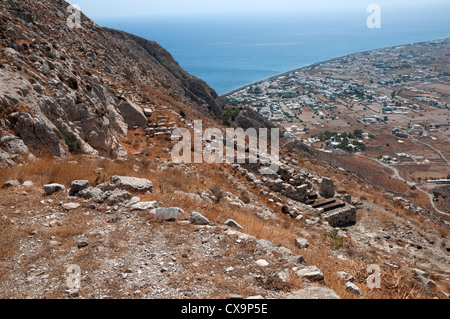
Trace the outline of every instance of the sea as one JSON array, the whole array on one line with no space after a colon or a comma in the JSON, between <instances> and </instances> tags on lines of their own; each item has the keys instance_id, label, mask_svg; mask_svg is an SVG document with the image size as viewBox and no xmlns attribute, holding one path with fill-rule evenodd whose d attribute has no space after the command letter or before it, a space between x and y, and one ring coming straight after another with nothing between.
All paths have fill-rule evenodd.
<instances>
[{"instance_id":1,"label":"sea","mask_svg":"<svg viewBox=\"0 0 450 319\"><path fill-rule=\"evenodd\" d=\"M351 10L335 8L304 12L300 11L292 12L287 11L268 13L240 13L177 15L93 18L98 25L126 31L158 43L171 53L180 66L193 75L202 79L220 95L269 77L315 63L354 53L392 46L446 38L450 36L449 5L442 7L431 7L423 6L420 10L404 8L381 8L380 28L368 28L367 20L371 14L364 5Z\"/></svg>"}]
</instances>

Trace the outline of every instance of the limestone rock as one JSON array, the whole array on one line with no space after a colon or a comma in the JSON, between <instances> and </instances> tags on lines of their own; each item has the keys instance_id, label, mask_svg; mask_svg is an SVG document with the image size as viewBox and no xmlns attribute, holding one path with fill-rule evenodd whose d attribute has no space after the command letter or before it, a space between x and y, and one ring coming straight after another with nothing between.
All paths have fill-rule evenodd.
<instances>
[{"instance_id":1,"label":"limestone rock","mask_svg":"<svg viewBox=\"0 0 450 319\"><path fill-rule=\"evenodd\" d=\"M0 149L0 167L10 167L14 165L14 162L7 153Z\"/></svg>"},{"instance_id":2,"label":"limestone rock","mask_svg":"<svg viewBox=\"0 0 450 319\"><path fill-rule=\"evenodd\" d=\"M66 189L65 186L57 183L52 183L54 184L50 184L44 185L44 190L46 194L47 195L51 195L59 191L62 191Z\"/></svg>"},{"instance_id":3,"label":"limestone rock","mask_svg":"<svg viewBox=\"0 0 450 319\"><path fill-rule=\"evenodd\" d=\"M96 187L90 187L86 189L84 189L78 192L78 196L87 199L93 199L98 202L101 203L105 201L110 194L105 193L100 189Z\"/></svg>"},{"instance_id":4,"label":"limestone rock","mask_svg":"<svg viewBox=\"0 0 450 319\"><path fill-rule=\"evenodd\" d=\"M128 133L128 126L125 122L123 117L117 110L113 105L108 105L107 108L108 114L108 118L110 121L111 125L116 132L124 136Z\"/></svg>"},{"instance_id":5,"label":"limestone rock","mask_svg":"<svg viewBox=\"0 0 450 319\"><path fill-rule=\"evenodd\" d=\"M117 187L113 184L109 183L103 183L96 186L96 188L97 188L104 192L111 191L115 190L116 188Z\"/></svg>"},{"instance_id":6,"label":"limestone rock","mask_svg":"<svg viewBox=\"0 0 450 319\"><path fill-rule=\"evenodd\" d=\"M5 189L13 187L19 187L21 185L19 181L17 180L10 180L6 182L2 185L2 189Z\"/></svg>"},{"instance_id":7,"label":"limestone rock","mask_svg":"<svg viewBox=\"0 0 450 319\"><path fill-rule=\"evenodd\" d=\"M359 287L357 287L354 283L350 282L347 282L346 285L346 291L347 291L355 295L361 295L361 291Z\"/></svg>"},{"instance_id":8,"label":"limestone rock","mask_svg":"<svg viewBox=\"0 0 450 319\"><path fill-rule=\"evenodd\" d=\"M127 191L137 192L141 193L149 191L151 192L153 190L153 186L152 182L146 179L133 177L118 176L116 175L111 177L111 183L112 181L115 185L115 186L119 188L129 190Z\"/></svg>"},{"instance_id":9,"label":"limestone rock","mask_svg":"<svg viewBox=\"0 0 450 319\"><path fill-rule=\"evenodd\" d=\"M304 249L308 247L309 247L309 243L306 239L302 238L297 238L295 241L296 248L297 247L301 249Z\"/></svg>"},{"instance_id":10,"label":"limestone rock","mask_svg":"<svg viewBox=\"0 0 450 319\"><path fill-rule=\"evenodd\" d=\"M431 289L435 287L436 287L436 283L432 280L421 275L419 275L415 277L417 280L421 281L424 286Z\"/></svg>"},{"instance_id":11,"label":"limestone rock","mask_svg":"<svg viewBox=\"0 0 450 319\"><path fill-rule=\"evenodd\" d=\"M72 181L71 186L71 190L70 188L71 193L75 194L89 187L89 181L85 180L74 180L76 181Z\"/></svg>"},{"instance_id":12,"label":"limestone rock","mask_svg":"<svg viewBox=\"0 0 450 319\"><path fill-rule=\"evenodd\" d=\"M417 276L422 276L426 278L430 277L428 276L430 275L426 272L422 270L415 268L413 269L412 270L413 274Z\"/></svg>"},{"instance_id":13,"label":"limestone rock","mask_svg":"<svg viewBox=\"0 0 450 319\"><path fill-rule=\"evenodd\" d=\"M148 202L138 202L131 205L128 207L134 210L142 210L140 211L154 209L158 207L158 202L156 201L152 201Z\"/></svg>"},{"instance_id":14,"label":"limestone rock","mask_svg":"<svg viewBox=\"0 0 450 319\"><path fill-rule=\"evenodd\" d=\"M22 154L26 155L30 153L28 148L23 141L23 140L18 137L11 134L7 134L0 139L0 141L3 145L5 150L6 151L11 154Z\"/></svg>"},{"instance_id":15,"label":"limestone rock","mask_svg":"<svg viewBox=\"0 0 450 319\"><path fill-rule=\"evenodd\" d=\"M108 204L111 205L119 204L131 199L132 197L132 196L129 192L122 190L114 190L108 198Z\"/></svg>"},{"instance_id":16,"label":"limestone rock","mask_svg":"<svg viewBox=\"0 0 450 319\"><path fill-rule=\"evenodd\" d=\"M172 208L158 208L154 211L154 215L156 219L168 221L172 221L176 220L180 212L180 208L174 207L170 207Z\"/></svg>"},{"instance_id":17,"label":"limestone rock","mask_svg":"<svg viewBox=\"0 0 450 319\"><path fill-rule=\"evenodd\" d=\"M67 203L62 205L63 209L68 210L73 210L77 209L81 207L81 204L77 203Z\"/></svg>"},{"instance_id":18,"label":"limestone rock","mask_svg":"<svg viewBox=\"0 0 450 319\"><path fill-rule=\"evenodd\" d=\"M355 277L348 273L343 271L339 271L338 274L338 276L347 282L352 282L352 284L355 280Z\"/></svg>"},{"instance_id":19,"label":"limestone rock","mask_svg":"<svg viewBox=\"0 0 450 319\"><path fill-rule=\"evenodd\" d=\"M192 224L199 225L210 225L210 221L205 217L199 213L197 212L192 212L189 218L189 220Z\"/></svg>"},{"instance_id":20,"label":"limestone rock","mask_svg":"<svg viewBox=\"0 0 450 319\"><path fill-rule=\"evenodd\" d=\"M128 124L128 127L131 128L135 126L142 127L146 127L147 123L147 118L144 113L141 107L130 101L124 98L118 105L118 109L126 124Z\"/></svg>"},{"instance_id":21,"label":"limestone rock","mask_svg":"<svg viewBox=\"0 0 450 319\"><path fill-rule=\"evenodd\" d=\"M27 187L32 187L34 186L34 182L32 181L25 181L22 185L22 186Z\"/></svg>"},{"instance_id":22,"label":"limestone rock","mask_svg":"<svg viewBox=\"0 0 450 319\"><path fill-rule=\"evenodd\" d=\"M315 266L308 266L302 268L295 273L301 278L304 278L310 281L320 281L324 280L324 276L320 269L319 269Z\"/></svg>"},{"instance_id":23,"label":"limestone rock","mask_svg":"<svg viewBox=\"0 0 450 319\"><path fill-rule=\"evenodd\" d=\"M228 219L225 223L226 226L232 227L240 229L243 229L243 227L233 220L232 219Z\"/></svg>"},{"instance_id":24,"label":"limestone rock","mask_svg":"<svg viewBox=\"0 0 450 319\"><path fill-rule=\"evenodd\" d=\"M255 263L260 266L263 267L267 267L269 264L266 260L262 259L260 259L255 262Z\"/></svg>"},{"instance_id":25,"label":"limestone rock","mask_svg":"<svg viewBox=\"0 0 450 319\"><path fill-rule=\"evenodd\" d=\"M340 298L334 291L329 288L321 286L311 286L306 288L296 291L292 293L289 299L340 299Z\"/></svg>"}]
</instances>

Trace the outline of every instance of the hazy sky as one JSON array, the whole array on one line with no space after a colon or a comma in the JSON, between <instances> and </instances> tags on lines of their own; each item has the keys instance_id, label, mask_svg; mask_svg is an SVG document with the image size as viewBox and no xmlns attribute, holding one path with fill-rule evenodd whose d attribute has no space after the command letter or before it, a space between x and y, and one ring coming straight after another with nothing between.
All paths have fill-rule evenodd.
<instances>
[{"instance_id":1,"label":"hazy sky","mask_svg":"<svg viewBox=\"0 0 450 319\"><path fill-rule=\"evenodd\" d=\"M448 9L450 1L446 0L198 0L85 0L69 0L70 3L79 5L84 13L91 18L108 17L171 15L188 15L208 13L247 13L252 12L259 13L264 12L268 13L280 11L299 12L324 10L328 12L332 11L341 12L345 10L351 11L360 10L365 10L369 4L377 4L391 10L395 7L399 10L407 10L416 9L418 13L422 7L444 7Z\"/></svg>"}]
</instances>

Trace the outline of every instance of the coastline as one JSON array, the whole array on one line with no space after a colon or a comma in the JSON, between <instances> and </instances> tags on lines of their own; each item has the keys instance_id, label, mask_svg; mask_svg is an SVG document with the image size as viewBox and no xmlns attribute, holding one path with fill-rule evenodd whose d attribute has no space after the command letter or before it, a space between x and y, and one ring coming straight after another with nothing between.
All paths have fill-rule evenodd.
<instances>
[{"instance_id":1,"label":"coastline","mask_svg":"<svg viewBox=\"0 0 450 319\"><path fill-rule=\"evenodd\" d=\"M433 39L428 41L423 41L411 43L402 44L391 46L382 47L377 49L362 51L348 54L341 56L336 57L318 62L313 63L306 66L301 67L274 75L249 84L220 95L220 97L224 98L237 92L241 90L260 83L271 80L274 80L279 77L293 73L298 71L325 63L331 62L337 59L345 58L378 50L382 50L390 48L405 46L410 46L428 42L439 41L449 39L450 35L447 37L437 39Z\"/></svg>"}]
</instances>

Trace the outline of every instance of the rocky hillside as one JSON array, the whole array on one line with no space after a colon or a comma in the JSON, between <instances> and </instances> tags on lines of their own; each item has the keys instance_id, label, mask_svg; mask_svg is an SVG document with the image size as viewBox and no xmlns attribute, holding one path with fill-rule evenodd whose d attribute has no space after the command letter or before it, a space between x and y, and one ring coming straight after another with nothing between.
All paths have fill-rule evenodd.
<instances>
[{"instance_id":1,"label":"rocky hillside","mask_svg":"<svg viewBox=\"0 0 450 319\"><path fill-rule=\"evenodd\" d=\"M172 160L171 153L176 141L172 140L174 128L187 128L192 134L195 120L203 119L203 129L222 126L215 120L222 116L224 103L205 83L182 70L169 54L157 44L123 32L101 28L82 15L82 29L67 28L67 3L63 1L21 1L7 0L0 3L0 103L0 164L0 211L0 298L353 298L447 298L450 286L449 225L428 211L415 209L404 198L387 194L366 180L370 167L363 166L364 174L356 174L341 167L337 160L330 166L331 156L322 157L301 143L282 138L278 172L264 176L264 156L249 145L245 151L255 157L256 162L237 164L181 164ZM228 108L234 127L272 127L252 110ZM79 285L68 285L74 267L79 267ZM377 287L370 286L369 282L378 268L380 281ZM212 148L212 141L205 138L200 145L206 150ZM192 145L191 152L202 153L197 145ZM380 177L379 171L370 171L370 176ZM232 139L236 149L238 140Z\"/></svg>"},{"instance_id":2,"label":"rocky hillside","mask_svg":"<svg viewBox=\"0 0 450 319\"><path fill-rule=\"evenodd\" d=\"M126 154L117 137L126 135L128 129L136 126L145 127L147 122L142 112L142 107L151 107L172 103L183 109L195 109L206 115L220 115L225 103L215 92L202 81L184 71L166 50L156 43L122 32L99 27L85 16L81 17L81 28L70 29L67 25L69 15L67 11L68 3L56 0L40 1L21 1L7 0L0 3L0 116L0 125L4 150L0 152L3 165L9 165L32 154L49 152L53 156L64 156L70 152L124 158ZM130 91L136 94L129 96Z\"/></svg>"}]
</instances>

